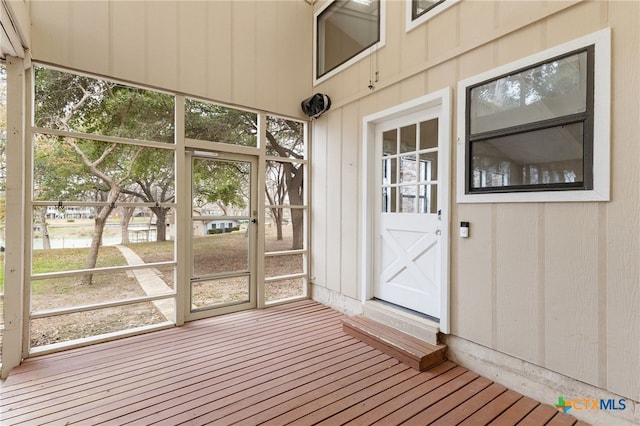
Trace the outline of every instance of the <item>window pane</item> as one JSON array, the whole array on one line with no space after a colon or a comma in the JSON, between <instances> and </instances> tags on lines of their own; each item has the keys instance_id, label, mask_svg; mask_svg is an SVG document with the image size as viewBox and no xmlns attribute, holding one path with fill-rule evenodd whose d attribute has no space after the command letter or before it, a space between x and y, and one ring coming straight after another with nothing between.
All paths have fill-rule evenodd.
<instances>
[{"instance_id":1,"label":"window pane","mask_svg":"<svg viewBox=\"0 0 640 426\"><path fill-rule=\"evenodd\" d=\"M194 282L191 286L191 301L193 310L203 309L225 304L234 304L248 302L250 301L249 284L249 276L239 276L237 277L229 277L221 279L214 279L201 282Z\"/></svg>"},{"instance_id":2,"label":"window pane","mask_svg":"<svg viewBox=\"0 0 640 426\"><path fill-rule=\"evenodd\" d=\"M266 177L265 188L266 192L265 203L268 205L287 205L300 206L304 205L304 164L300 163L288 162L266 161Z\"/></svg>"},{"instance_id":3,"label":"window pane","mask_svg":"<svg viewBox=\"0 0 640 426\"><path fill-rule=\"evenodd\" d=\"M130 87L117 83L55 70L36 65L34 87L35 92L34 107L34 121L36 126L61 130L170 143L174 143L174 96L138 88Z\"/></svg>"},{"instance_id":4,"label":"window pane","mask_svg":"<svg viewBox=\"0 0 640 426\"><path fill-rule=\"evenodd\" d=\"M383 157L386 156L396 155L398 151L397 144L397 129L393 129L385 132L383 132Z\"/></svg>"},{"instance_id":5,"label":"window pane","mask_svg":"<svg viewBox=\"0 0 640 426\"><path fill-rule=\"evenodd\" d=\"M305 296L306 293L305 288L305 278L294 278L270 282L265 283L265 302L272 302L289 298Z\"/></svg>"},{"instance_id":6,"label":"window pane","mask_svg":"<svg viewBox=\"0 0 640 426\"><path fill-rule=\"evenodd\" d=\"M215 104L190 99L186 99L185 106L185 134L186 138L254 147L257 146L257 113L234 109Z\"/></svg>"},{"instance_id":7,"label":"window pane","mask_svg":"<svg viewBox=\"0 0 640 426\"><path fill-rule=\"evenodd\" d=\"M153 262L168 261L173 260L173 242L168 240L174 239L174 209L159 206L151 208L141 207L115 206L106 218L103 230L96 226L96 219L107 206L81 206L65 205L61 207L55 206L42 206L34 207L32 241L34 271L47 272L55 272L56 263L60 270L82 269L95 232L101 232L100 255L109 246L125 244L138 251L139 243L149 243L155 253ZM46 259L50 259L52 269L39 269L37 265L47 265ZM105 264L100 266L121 266L127 262ZM54 262L55 257L61 259ZM108 262L116 262L114 258Z\"/></svg>"},{"instance_id":8,"label":"window pane","mask_svg":"<svg viewBox=\"0 0 640 426\"><path fill-rule=\"evenodd\" d=\"M379 19L379 0L336 0L317 17L317 77L320 77L358 54L369 47L373 46L380 40Z\"/></svg>"},{"instance_id":9,"label":"window pane","mask_svg":"<svg viewBox=\"0 0 640 426\"><path fill-rule=\"evenodd\" d=\"M89 221L73 222L67 229L66 224L53 222L52 224L44 227L42 223L34 222L32 269L34 274L84 269L90 254L90 247L93 234L93 227ZM128 264L126 259L117 248L101 246L98 252L96 267L124 266ZM111 239L119 239L120 235L112 236L108 234L104 237L107 243L118 244ZM51 233L49 238L45 237L47 232Z\"/></svg>"},{"instance_id":10,"label":"window pane","mask_svg":"<svg viewBox=\"0 0 640 426\"><path fill-rule=\"evenodd\" d=\"M221 233L211 233L203 236L204 230L199 226L203 223L195 221L194 225L193 248L193 276L198 277L202 277L211 274L229 272L243 272L249 270L248 257L248 250L249 238L246 237L246 233L237 226L229 228L217 228Z\"/></svg>"},{"instance_id":11,"label":"window pane","mask_svg":"<svg viewBox=\"0 0 640 426\"><path fill-rule=\"evenodd\" d=\"M175 212L173 208L157 207L127 207L121 206L116 208L116 216L119 220L121 237L121 244L129 244L136 252L143 250L146 252L153 252L152 260L147 262L172 261L174 257L173 250L173 242L168 240L175 240ZM142 249L145 247L149 247L149 249Z\"/></svg>"},{"instance_id":12,"label":"window pane","mask_svg":"<svg viewBox=\"0 0 640 426\"><path fill-rule=\"evenodd\" d=\"M397 180L396 177L396 171L398 159L396 157L391 159L384 159L382 163L382 169L383 185L395 184Z\"/></svg>"},{"instance_id":13,"label":"window pane","mask_svg":"<svg viewBox=\"0 0 640 426\"><path fill-rule=\"evenodd\" d=\"M287 275L300 273L304 272L303 263L303 254L295 254L293 255L289 255L269 256L265 257L265 277L268 278Z\"/></svg>"},{"instance_id":14,"label":"window pane","mask_svg":"<svg viewBox=\"0 0 640 426\"><path fill-rule=\"evenodd\" d=\"M471 152L473 176L471 183L471 188L504 187L523 185L562 184L578 183L583 181L583 127L582 122L568 125L471 143Z\"/></svg>"},{"instance_id":15,"label":"window pane","mask_svg":"<svg viewBox=\"0 0 640 426\"><path fill-rule=\"evenodd\" d=\"M438 119L434 119L432 120L426 121L419 123L420 129L420 136L419 147L418 149L422 150L436 148L438 147Z\"/></svg>"},{"instance_id":16,"label":"window pane","mask_svg":"<svg viewBox=\"0 0 640 426\"><path fill-rule=\"evenodd\" d=\"M427 213L434 214L438 211L437 204L437 184L431 184L427 185L419 185L418 213Z\"/></svg>"},{"instance_id":17,"label":"window pane","mask_svg":"<svg viewBox=\"0 0 640 426\"><path fill-rule=\"evenodd\" d=\"M402 213L416 213L416 186L411 185L409 186L403 186L399 188L401 197L401 204L400 208Z\"/></svg>"},{"instance_id":18,"label":"window pane","mask_svg":"<svg viewBox=\"0 0 640 426\"><path fill-rule=\"evenodd\" d=\"M304 222L306 214L305 209L299 208L281 208L272 206L266 208L265 216L266 220L265 228L265 252L274 252L303 249L304 247L304 238L305 226Z\"/></svg>"},{"instance_id":19,"label":"window pane","mask_svg":"<svg viewBox=\"0 0 640 426\"><path fill-rule=\"evenodd\" d=\"M396 199L397 187L382 187L382 213L392 213L396 212Z\"/></svg>"},{"instance_id":20,"label":"window pane","mask_svg":"<svg viewBox=\"0 0 640 426\"><path fill-rule=\"evenodd\" d=\"M416 125L409 125L411 126L402 127L400 130L400 153L412 152L416 151Z\"/></svg>"},{"instance_id":21,"label":"window pane","mask_svg":"<svg viewBox=\"0 0 640 426\"><path fill-rule=\"evenodd\" d=\"M412 19L416 19L418 17L422 15L437 5L444 2L446 0L412 0Z\"/></svg>"},{"instance_id":22,"label":"window pane","mask_svg":"<svg viewBox=\"0 0 640 426\"><path fill-rule=\"evenodd\" d=\"M68 341L98 335L161 323L168 321L173 321L172 314L170 316L166 308L168 318L162 313L158 306L164 307L160 301L127 305L110 308L98 309L90 311L31 320L30 325L31 347L34 347ZM170 305L175 305L174 301L170 300Z\"/></svg>"},{"instance_id":23,"label":"window pane","mask_svg":"<svg viewBox=\"0 0 640 426\"><path fill-rule=\"evenodd\" d=\"M206 158L193 158L192 183L192 217L197 220L197 216L240 216L248 217L250 209L250 192L251 162L221 160ZM229 228L222 221L199 221L204 228L201 234L205 234L212 228ZM232 227L237 227L238 223L233 222Z\"/></svg>"},{"instance_id":24,"label":"window pane","mask_svg":"<svg viewBox=\"0 0 640 426\"><path fill-rule=\"evenodd\" d=\"M140 257L144 263L150 263L170 261L174 260L174 242L175 240L172 228L172 232L168 237L173 239L173 241L147 242L132 242L128 247L132 249ZM173 289L174 287L174 266L156 266L153 271L166 285ZM171 214L171 227L173 228L173 214Z\"/></svg>"},{"instance_id":25,"label":"window pane","mask_svg":"<svg viewBox=\"0 0 640 426\"><path fill-rule=\"evenodd\" d=\"M586 111L587 61L587 51L554 60L518 73L501 78L471 89L471 133L473 134L525 124Z\"/></svg>"},{"instance_id":26,"label":"window pane","mask_svg":"<svg viewBox=\"0 0 640 426\"><path fill-rule=\"evenodd\" d=\"M31 309L35 311L78 306L83 305L110 302L149 295L158 295L169 294L173 292L172 288L166 285L147 286L144 281L145 277L149 275L156 275L152 269L138 269L130 271L102 273L93 273L92 285L78 285L80 276L62 277L32 281Z\"/></svg>"},{"instance_id":27,"label":"window pane","mask_svg":"<svg viewBox=\"0 0 640 426\"><path fill-rule=\"evenodd\" d=\"M175 194L174 177L174 154L172 150L151 148L126 144L110 143L74 138L66 138L37 134L34 138L34 170L33 199L43 201L92 201L103 202L107 201L122 202L173 202ZM109 191L119 189L116 200L109 200Z\"/></svg>"},{"instance_id":28,"label":"window pane","mask_svg":"<svg viewBox=\"0 0 640 426\"><path fill-rule=\"evenodd\" d=\"M400 157L400 183L408 183L417 182L418 173L415 155L409 155Z\"/></svg>"},{"instance_id":29,"label":"window pane","mask_svg":"<svg viewBox=\"0 0 640 426\"><path fill-rule=\"evenodd\" d=\"M420 167L419 181L434 181L438 179L438 165L437 161L438 157L438 152L431 152L429 153L424 153L419 155Z\"/></svg>"},{"instance_id":30,"label":"window pane","mask_svg":"<svg viewBox=\"0 0 640 426\"><path fill-rule=\"evenodd\" d=\"M275 117L267 116L267 155L272 156L301 159L305 158L304 130L304 126L302 122L294 121Z\"/></svg>"}]
</instances>

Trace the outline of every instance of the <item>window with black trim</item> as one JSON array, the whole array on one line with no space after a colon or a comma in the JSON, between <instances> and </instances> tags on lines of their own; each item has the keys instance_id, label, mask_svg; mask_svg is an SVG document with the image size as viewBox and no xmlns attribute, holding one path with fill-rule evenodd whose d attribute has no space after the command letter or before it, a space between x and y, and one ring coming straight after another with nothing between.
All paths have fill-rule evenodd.
<instances>
[{"instance_id":1,"label":"window with black trim","mask_svg":"<svg viewBox=\"0 0 640 426\"><path fill-rule=\"evenodd\" d=\"M465 193L583 190L593 189L594 68L594 46L589 46L483 82L466 88L466 149L465 160L466 176Z\"/></svg>"},{"instance_id":2,"label":"window with black trim","mask_svg":"<svg viewBox=\"0 0 640 426\"><path fill-rule=\"evenodd\" d=\"M336 0L316 16L316 78L320 78L379 42L381 38L380 23L380 7L379 0Z\"/></svg>"},{"instance_id":3,"label":"window with black trim","mask_svg":"<svg viewBox=\"0 0 640 426\"><path fill-rule=\"evenodd\" d=\"M411 0L411 17L413 21L418 18L434 8L448 0Z\"/></svg>"}]
</instances>

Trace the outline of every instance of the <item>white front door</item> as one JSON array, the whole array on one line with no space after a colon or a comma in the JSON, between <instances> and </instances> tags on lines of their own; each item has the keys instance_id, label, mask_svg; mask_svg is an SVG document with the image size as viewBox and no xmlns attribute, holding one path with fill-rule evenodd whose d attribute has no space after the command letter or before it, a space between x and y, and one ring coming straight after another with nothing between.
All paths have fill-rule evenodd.
<instances>
[{"instance_id":1,"label":"white front door","mask_svg":"<svg viewBox=\"0 0 640 426\"><path fill-rule=\"evenodd\" d=\"M448 141L441 128L442 105L437 105L384 121L379 121L375 126L375 145L376 181L374 227L374 297L427 315L437 319L441 318L443 280L447 277L448 245L445 240L448 235L447 210L448 172Z\"/></svg>"}]
</instances>

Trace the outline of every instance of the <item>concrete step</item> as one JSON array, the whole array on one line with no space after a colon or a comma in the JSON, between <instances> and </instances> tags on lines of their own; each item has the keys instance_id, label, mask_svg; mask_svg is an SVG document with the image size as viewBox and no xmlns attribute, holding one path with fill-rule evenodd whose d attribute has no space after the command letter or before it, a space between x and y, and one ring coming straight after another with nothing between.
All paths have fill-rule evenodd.
<instances>
[{"instance_id":1,"label":"concrete step","mask_svg":"<svg viewBox=\"0 0 640 426\"><path fill-rule=\"evenodd\" d=\"M434 345L369 318L362 316L351 316L343 319L343 328L345 332L373 347L393 357L419 371L424 371L444 361L446 352L446 345Z\"/></svg>"},{"instance_id":2,"label":"concrete step","mask_svg":"<svg viewBox=\"0 0 640 426\"><path fill-rule=\"evenodd\" d=\"M438 337L439 329L439 323L419 314L376 300L370 300L364 303L363 315L422 340L434 345L439 343Z\"/></svg>"}]
</instances>

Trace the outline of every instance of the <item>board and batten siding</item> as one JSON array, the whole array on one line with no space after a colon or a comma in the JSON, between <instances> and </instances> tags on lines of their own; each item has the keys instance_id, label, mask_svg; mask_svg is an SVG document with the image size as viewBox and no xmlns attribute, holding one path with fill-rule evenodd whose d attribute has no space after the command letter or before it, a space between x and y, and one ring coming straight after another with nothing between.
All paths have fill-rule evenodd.
<instances>
[{"instance_id":1,"label":"board and batten siding","mask_svg":"<svg viewBox=\"0 0 640 426\"><path fill-rule=\"evenodd\" d=\"M640 132L640 114L638 110L640 55L640 2L612 1L574 1L478 2L462 0L409 33L405 32L404 1L387 1L386 44L380 50L313 88L329 95L333 103L331 111L313 123L313 147L312 274L314 287L337 291L341 296L362 300L361 263L368 250L360 244L364 230L360 216L363 185L363 117L450 86L456 90L458 81L609 27L612 33L611 166L611 202L457 204L455 195L456 163L450 162L451 194L451 334L636 401L640 401ZM457 223L470 221L470 239L457 238ZM457 152L455 112L458 105L454 102L451 153ZM368 88L373 69L379 73L374 91Z\"/></svg>"},{"instance_id":2,"label":"board and batten siding","mask_svg":"<svg viewBox=\"0 0 640 426\"><path fill-rule=\"evenodd\" d=\"M311 95L311 59L309 54L312 36L312 7L303 1L123 1L111 0L89 1L57 0L34 0L29 2L32 25L32 54L33 60L216 101L301 118L300 101Z\"/></svg>"}]
</instances>

